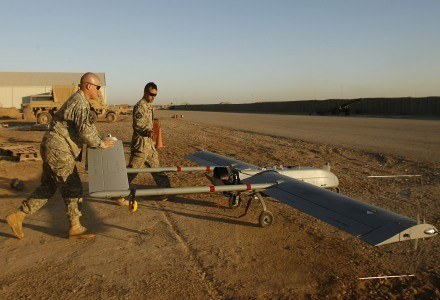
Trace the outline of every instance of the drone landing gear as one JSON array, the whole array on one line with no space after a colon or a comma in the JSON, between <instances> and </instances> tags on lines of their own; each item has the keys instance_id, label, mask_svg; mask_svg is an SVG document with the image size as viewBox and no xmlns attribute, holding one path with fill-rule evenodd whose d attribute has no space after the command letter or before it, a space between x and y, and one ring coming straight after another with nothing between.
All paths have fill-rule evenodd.
<instances>
[{"instance_id":1,"label":"drone landing gear","mask_svg":"<svg viewBox=\"0 0 440 300\"><path fill-rule=\"evenodd\" d=\"M232 209L236 209L241 206L242 201L240 195L238 194L234 194L236 195L231 195L229 198L229 208Z\"/></svg>"},{"instance_id":2,"label":"drone landing gear","mask_svg":"<svg viewBox=\"0 0 440 300\"><path fill-rule=\"evenodd\" d=\"M249 195L248 201L246 205L244 213L237 218L240 218L246 215L253 199L258 199L263 209L259 217L259 222L260 226L264 228L270 226L273 222L274 218L272 213L271 212L267 210L265 202L262 196L259 192L256 192Z\"/></svg>"}]
</instances>

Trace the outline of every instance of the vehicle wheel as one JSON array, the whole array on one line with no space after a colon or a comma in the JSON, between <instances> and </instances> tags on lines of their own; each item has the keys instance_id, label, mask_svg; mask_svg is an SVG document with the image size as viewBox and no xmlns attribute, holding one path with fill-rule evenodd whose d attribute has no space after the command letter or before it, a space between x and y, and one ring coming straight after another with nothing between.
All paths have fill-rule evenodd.
<instances>
[{"instance_id":1,"label":"vehicle wheel","mask_svg":"<svg viewBox=\"0 0 440 300\"><path fill-rule=\"evenodd\" d=\"M90 121L92 124L96 122L98 118L98 116L96 112L94 111L90 111Z\"/></svg>"},{"instance_id":2,"label":"vehicle wheel","mask_svg":"<svg viewBox=\"0 0 440 300\"><path fill-rule=\"evenodd\" d=\"M260 214L259 219L259 223L262 228L270 226L273 222L274 217L273 216L271 212L267 211L264 211Z\"/></svg>"},{"instance_id":3,"label":"vehicle wheel","mask_svg":"<svg viewBox=\"0 0 440 300\"><path fill-rule=\"evenodd\" d=\"M48 112L43 112L39 114L37 118L37 123L40 124L49 124L51 121L52 117L50 113Z\"/></svg>"},{"instance_id":4,"label":"vehicle wheel","mask_svg":"<svg viewBox=\"0 0 440 300\"><path fill-rule=\"evenodd\" d=\"M106 117L108 123L109 122L111 123L116 121L116 114L114 113L108 113Z\"/></svg>"},{"instance_id":5,"label":"vehicle wheel","mask_svg":"<svg viewBox=\"0 0 440 300\"><path fill-rule=\"evenodd\" d=\"M240 207L241 203L241 197L238 195L233 195L229 197L229 208L233 209L237 209L236 208Z\"/></svg>"}]
</instances>

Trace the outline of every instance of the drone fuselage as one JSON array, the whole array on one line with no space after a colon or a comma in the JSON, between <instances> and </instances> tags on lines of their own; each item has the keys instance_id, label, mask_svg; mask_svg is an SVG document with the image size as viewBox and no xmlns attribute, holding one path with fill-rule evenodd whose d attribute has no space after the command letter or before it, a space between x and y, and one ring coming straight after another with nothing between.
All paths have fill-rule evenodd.
<instances>
[{"instance_id":1,"label":"drone fuselage","mask_svg":"<svg viewBox=\"0 0 440 300\"><path fill-rule=\"evenodd\" d=\"M278 167L256 168L240 170L236 169L233 167L214 167L214 177L215 181L212 183L219 183L218 179L225 184L239 184L243 180L251 177L262 172L273 171L292 178L323 188L337 188L339 184L339 181L336 175L327 170L313 167Z\"/></svg>"}]
</instances>

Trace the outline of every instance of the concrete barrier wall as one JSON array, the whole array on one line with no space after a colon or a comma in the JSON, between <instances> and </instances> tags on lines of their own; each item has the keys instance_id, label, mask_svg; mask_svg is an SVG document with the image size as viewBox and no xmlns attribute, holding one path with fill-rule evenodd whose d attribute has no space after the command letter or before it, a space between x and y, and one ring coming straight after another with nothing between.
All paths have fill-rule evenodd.
<instances>
[{"instance_id":1,"label":"concrete barrier wall","mask_svg":"<svg viewBox=\"0 0 440 300\"><path fill-rule=\"evenodd\" d=\"M423 98L378 98L344 99L314 100L300 101L278 102L268 102L244 104L215 104L193 105L181 105L171 106L170 109L178 110L199 111L236 112L269 113L294 114L344 115L382 115L405 116L431 116L440 117L440 97L425 97Z\"/></svg>"}]
</instances>

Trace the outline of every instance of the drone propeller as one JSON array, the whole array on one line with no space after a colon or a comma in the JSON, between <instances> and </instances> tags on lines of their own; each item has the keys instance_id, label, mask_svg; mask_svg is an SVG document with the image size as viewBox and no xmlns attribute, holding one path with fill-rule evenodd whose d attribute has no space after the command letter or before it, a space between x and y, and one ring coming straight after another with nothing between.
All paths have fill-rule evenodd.
<instances>
[{"instance_id":1,"label":"drone propeller","mask_svg":"<svg viewBox=\"0 0 440 300\"><path fill-rule=\"evenodd\" d=\"M413 242L413 247L414 251L416 251L418 247L418 240L420 239L414 239ZM420 221L420 214L421 213L417 212L416 219L417 224L418 224L422 223ZM425 218L424 216L423 219Z\"/></svg>"}]
</instances>

